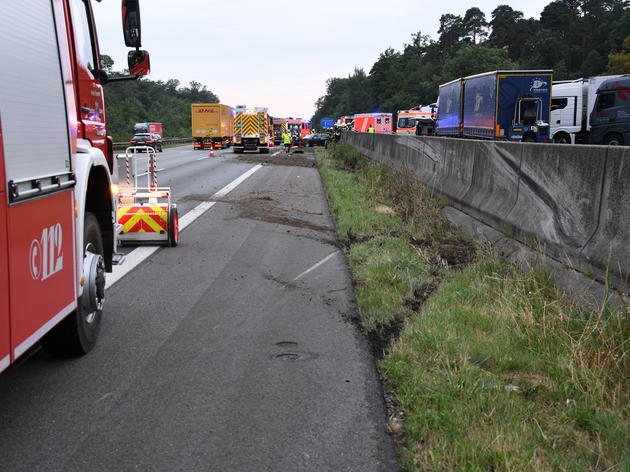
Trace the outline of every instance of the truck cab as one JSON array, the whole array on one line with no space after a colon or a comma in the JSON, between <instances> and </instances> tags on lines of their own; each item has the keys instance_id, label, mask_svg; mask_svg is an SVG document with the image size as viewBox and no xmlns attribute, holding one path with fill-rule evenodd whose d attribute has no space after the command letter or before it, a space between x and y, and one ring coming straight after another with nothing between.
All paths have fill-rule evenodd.
<instances>
[{"instance_id":1,"label":"truck cab","mask_svg":"<svg viewBox=\"0 0 630 472\"><path fill-rule=\"evenodd\" d=\"M102 84L109 79L101 67L91 0L34 0L27 2L0 2L0 179L0 372L39 341L52 353L86 354L96 342L105 299L105 272L111 271L115 249L115 205L111 189L111 173L113 166L112 142L107 133ZM122 0L123 29L126 45L137 49L129 54L129 80L148 72L148 53L140 50L139 0Z\"/></svg>"},{"instance_id":2,"label":"truck cab","mask_svg":"<svg viewBox=\"0 0 630 472\"><path fill-rule=\"evenodd\" d=\"M590 142L594 144L615 145L630 145L630 74L621 77L605 80L596 91L597 96L593 110L590 115Z\"/></svg>"}]
</instances>

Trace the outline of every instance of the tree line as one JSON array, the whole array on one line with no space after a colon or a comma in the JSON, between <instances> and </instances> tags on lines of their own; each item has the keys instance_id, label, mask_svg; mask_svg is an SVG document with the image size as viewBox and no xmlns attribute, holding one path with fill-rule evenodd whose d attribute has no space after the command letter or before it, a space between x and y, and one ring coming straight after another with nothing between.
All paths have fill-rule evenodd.
<instances>
[{"instance_id":1,"label":"tree line","mask_svg":"<svg viewBox=\"0 0 630 472\"><path fill-rule=\"evenodd\" d=\"M317 100L313 123L319 123L321 119L374 111L392 112L418 105L434 103L437 98L439 85L460 77L500 69L554 69L554 81L606 74L630 73L630 2L626 0L556 0L546 6L538 19L524 17L523 13L507 5L499 5L492 11L489 20L478 7L469 8L464 15L447 14L441 15L437 41L420 32L413 34L410 44L404 44L402 50L386 49L367 73L361 68L357 68L345 78L329 78L326 83L326 94Z\"/></svg>"},{"instance_id":2,"label":"tree line","mask_svg":"<svg viewBox=\"0 0 630 472\"><path fill-rule=\"evenodd\" d=\"M134 81L118 81L106 83L104 89L108 127L108 134L112 136L115 142L128 141L133 133L133 125L138 122L157 122L163 124L164 138L185 137L191 137L191 114L190 107L191 103L219 103L219 98L204 85L193 80L186 86L182 86L177 78L165 81L155 81L143 78ZM113 60L108 55L102 55L101 60L102 65L113 78L125 73L113 71Z\"/></svg>"}]
</instances>

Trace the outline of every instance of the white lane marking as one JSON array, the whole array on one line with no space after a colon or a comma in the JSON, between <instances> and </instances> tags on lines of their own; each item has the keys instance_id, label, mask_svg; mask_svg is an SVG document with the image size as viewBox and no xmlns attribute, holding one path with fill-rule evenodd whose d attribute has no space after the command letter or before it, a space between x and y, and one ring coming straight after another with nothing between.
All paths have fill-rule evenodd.
<instances>
[{"instance_id":1,"label":"white lane marking","mask_svg":"<svg viewBox=\"0 0 630 472\"><path fill-rule=\"evenodd\" d=\"M142 262L158 250L161 246L140 246L126 255L124 264L118 266L114 266L112 273L107 275L106 282L106 288L109 288L130 272ZM179 231L183 230L213 206L216 204L215 200L201 203L181 217L179 220ZM223 197L262 167L261 165L256 165L221 189L214 194L211 198L216 199Z\"/></svg>"},{"instance_id":2,"label":"white lane marking","mask_svg":"<svg viewBox=\"0 0 630 472\"><path fill-rule=\"evenodd\" d=\"M60 321L70 313L78 306L76 300L64 307L59 313L58 313L21 343L14 349L14 358L18 358L40 339L45 334L51 329Z\"/></svg>"},{"instance_id":3,"label":"white lane marking","mask_svg":"<svg viewBox=\"0 0 630 472\"><path fill-rule=\"evenodd\" d=\"M327 256L323 259L312 266L303 272L293 279L294 282L317 268L323 264L336 255L339 251L335 251Z\"/></svg>"},{"instance_id":4,"label":"white lane marking","mask_svg":"<svg viewBox=\"0 0 630 472\"><path fill-rule=\"evenodd\" d=\"M283 150L279 150L272 154L272 156L275 156L281 153L282 151Z\"/></svg>"},{"instance_id":5,"label":"white lane marking","mask_svg":"<svg viewBox=\"0 0 630 472\"><path fill-rule=\"evenodd\" d=\"M1 372L7 368L10 364L10 355L7 355L6 357L0 360L0 372Z\"/></svg>"},{"instance_id":6,"label":"white lane marking","mask_svg":"<svg viewBox=\"0 0 630 472\"><path fill-rule=\"evenodd\" d=\"M138 177L143 176L148 174L148 172L144 172L144 173L137 174ZM164 168L156 168L157 172L163 171L166 169Z\"/></svg>"}]
</instances>

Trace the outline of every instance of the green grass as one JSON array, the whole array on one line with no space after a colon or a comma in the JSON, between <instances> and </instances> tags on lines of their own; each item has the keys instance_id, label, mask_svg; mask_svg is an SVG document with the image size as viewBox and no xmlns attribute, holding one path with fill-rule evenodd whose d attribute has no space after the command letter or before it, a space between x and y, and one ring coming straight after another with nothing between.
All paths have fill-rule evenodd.
<instances>
[{"instance_id":1,"label":"green grass","mask_svg":"<svg viewBox=\"0 0 630 472\"><path fill-rule=\"evenodd\" d=\"M525 274L486 247L477 248L441 217L440 210L444 203L408 176L351 156L356 150L339 147L326 154L319 150L317 158L341 241L345 243L354 282L362 329L373 339L379 335L390 341L391 325L400 327L379 366L403 416L402 430L398 435L399 453L403 470L538 470L630 470L630 362L628 356L630 333L629 312L610 310L598 313L577 306L556 290L553 279L540 269L533 267Z\"/></svg>"}]
</instances>

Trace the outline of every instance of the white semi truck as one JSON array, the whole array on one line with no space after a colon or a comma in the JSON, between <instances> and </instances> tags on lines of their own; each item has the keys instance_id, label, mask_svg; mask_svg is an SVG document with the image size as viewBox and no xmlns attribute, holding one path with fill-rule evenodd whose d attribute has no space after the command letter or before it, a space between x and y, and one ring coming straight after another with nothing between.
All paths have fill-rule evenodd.
<instances>
[{"instance_id":1,"label":"white semi truck","mask_svg":"<svg viewBox=\"0 0 630 472\"><path fill-rule=\"evenodd\" d=\"M606 81L619 79L623 77L619 75L611 75L609 76L600 76L563 81L554 81L552 87L551 120L551 130L553 142L566 144L593 143L591 136L591 116L595 108L598 96L597 91ZM611 141L616 135L602 136L601 144L621 144Z\"/></svg>"}]
</instances>

